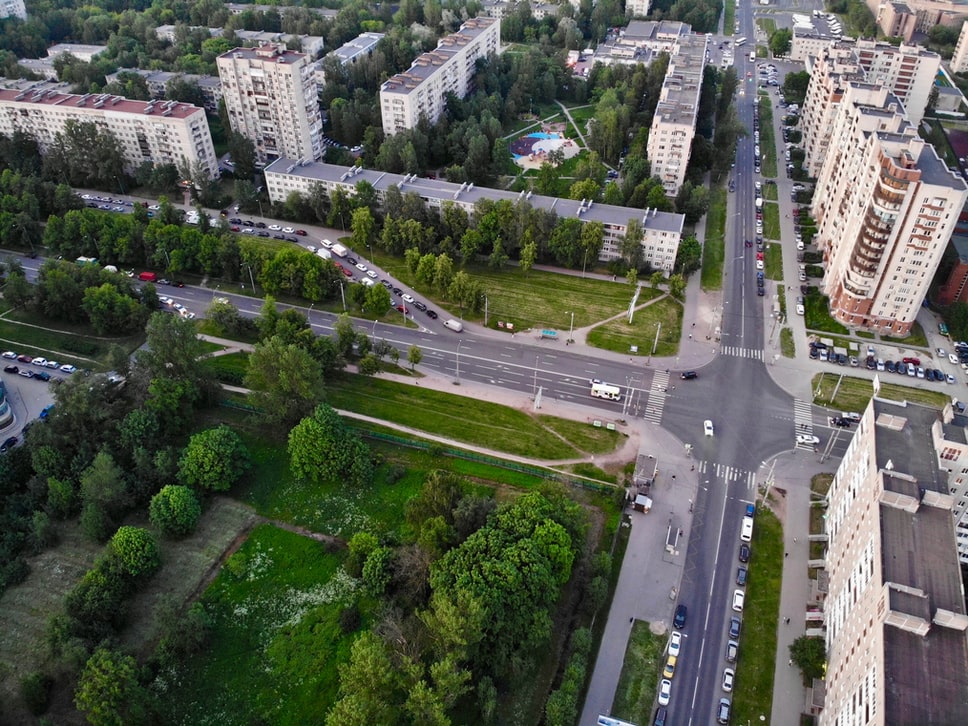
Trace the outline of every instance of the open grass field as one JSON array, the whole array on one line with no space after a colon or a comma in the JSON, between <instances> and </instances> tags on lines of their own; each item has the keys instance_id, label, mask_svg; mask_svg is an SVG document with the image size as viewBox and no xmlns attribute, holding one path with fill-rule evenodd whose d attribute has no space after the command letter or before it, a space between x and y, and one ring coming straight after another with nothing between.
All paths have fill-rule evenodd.
<instances>
[{"instance_id":1,"label":"open grass field","mask_svg":"<svg viewBox=\"0 0 968 726\"><path fill-rule=\"evenodd\" d=\"M354 599L355 583L341 569L342 557L326 551L322 543L266 524L256 528L242 547L231 557L201 599L214 622L210 646L175 672L162 674L156 683L168 712L164 714L166 723L198 726L234 723L318 724L338 694L338 665L347 660L353 635L343 635L339 626L339 612Z\"/></svg>"},{"instance_id":2,"label":"open grass field","mask_svg":"<svg viewBox=\"0 0 968 726\"><path fill-rule=\"evenodd\" d=\"M13 710L19 702L19 681L25 675L38 668L45 661L44 635L48 616L59 611L65 595L91 566L104 547L86 539L75 522L59 523L60 544L28 559L31 573L24 582L8 589L0 597L0 703ZM26 723L31 721L26 714L20 714L23 718L14 718L15 714L7 710L4 721Z\"/></svg>"},{"instance_id":3,"label":"open grass field","mask_svg":"<svg viewBox=\"0 0 968 726\"><path fill-rule=\"evenodd\" d=\"M346 374L327 385L327 401L336 408L350 410L463 442L477 444L499 451L548 460L573 458L612 451L620 445L622 434L568 420L533 415L503 405L384 380Z\"/></svg>"},{"instance_id":4,"label":"open grass field","mask_svg":"<svg viewBox=\"0 0 968 726\"><path fill-rule=\"evenodd\" d=\"M159 539L161 546L162 567L130 600L128 624L123 633L123 644L138 653L159 634L155 629L157 624L153 616L165 599L171 599L179 604L186 602L237 536L247 530L257 520L254 511L240 502L224 497L216 497L206 507L197 529L191 536L178 540Z\"/></svg>"},{"instance_id":5,"label":"open grass field","mask_svg":"<svg viewBox=\"0 0 968 726\"><path fill-rule=\"evenodd\" d=\"M780 591L784 558L782 528L777 516L763 507L758 507L751 549L753 553L748 569L749 577L743 614L744 627L741 633L736 683L733 695L732 723L760 723L760 716L771 714L779 616Z\"/></svg>"},{"instance_id":6,"label":"open grass field","mask_svg":"<svg viewBox=\"0 0 968 726\"><path fill-rule=\"evenodd\" d=\"M778 192L776 184L772 183L762 185L762 196L765 201L778 201Z\"/></svg>"},{"instance_id":7,"label":"open grass field","mask_svg":"<svg viewBox=\"0 0 968 726\"><path fill-rule=\"evenodd\" d=\"M779 209L778 204L768 202L763 204L764 230L764 238L779 241L781 237L779 217Z\"/></svg>"},{"instance_id":8,"label":"open grass field","mask_svg":"<svg viewBox=\"0 0 968 726\"><path fill-rule=\"evenodd\" d=\"M815 404L845 411L864 411L873 395L873 383L869 380L845 375L841 381L838 374L823 374L813 377L812 384ZM896 401L905 401L939 409L951 401L951 396L945 392L925 390L891 383L882 383L878 397ZM836 390L836 397L831 398Z\"/></svg>"},{"instance_id":9,"label":"open grass field","mask_svg":"<svg viewBox=\"0 0 968 726\"><path fill-rule=\"evenodd\" d=\"M723 35L728 37L733 35L733 30L735 18L735 5L725 1L723 12Z\"/></svg>"},{"instance_id":10,"label":"open grass field","mask_svg":"<svg viewBox=\"0 0 968 726\"><path fill-rule=\"evenodd\" d=\"M765 277L772 280L783 281L782 253L782 246L778 243L772 243L764 250Z\"/></svg>"},{"instance_id":11,"label":"open grass field","mask_svg":"<svg viewBox=\"0 0 968 726\"><path fill-rule=\"evenodd\" d=\"M727 205L727 192L723 185L711 188L710 205L707 215L706 234L703 246L701 277L702 288L707 291L718 290L722 289L722 277L725 249L725 228Z\"/></svg>"},{"instance_id":12,"label":"open grass field","mask_svg":"<svg viewBox=\"0 0 968 726\"><path fill-rule=\"evenodd\" d=\"M630 346L638 346L637 356L648 356L653 353L653 345L655 345L654 356L670 356L678 353L682 321L682 305L670 297L665 297L637 310L630 325L627 321L627 317L622 317L597 327L588 333L587 340L589 345L620 353L630 353ZM659 332L657 345L655 336ZM656 326L661 322L661 330Z\"/></svg>"},{"instance_id":13,"label":"open grass field","mask_svg":"<svg viewBox=\"0 0 968 726\"><path fill-rule=\"evenodd\" d=\"M615 282L536 270L527 273L514 266L498 271L483 266L469 265L465 269L474 278L483 284L488 300L488 324L496 328L498 321L513 323L516 331L532 328L568 331L571 321L570 311L575 311L574 322L575 328L591 325L626 310L634 291L622 280ZM460 312L457 307L443 302L436 293L417 282L407 268L402 258L391 256L374 248L374 262L396 278L412 286L429 302L441 309L446 309L456 317ZM643 302L659 294L649 289L644 289L639 300ZM483 322L484 314L472 314L465 311L464 319ZM594 266L589 260L589 271Z\"/></svg>"},{"instance_id":14,"label":"open grass field","mask_svg":"<svg viewBox=\"0 0 968 726\"><path fill-rule=\"evenodd\" d=\"M633 626L625 654L621 675L616 691L611 714L625 721L638 724L645 724L649 723L657 692L661 667L661 658L667 643L667 636L660 636L651 632L649 623L642 621L636 621Z\"/></svg>"}]
</instances>

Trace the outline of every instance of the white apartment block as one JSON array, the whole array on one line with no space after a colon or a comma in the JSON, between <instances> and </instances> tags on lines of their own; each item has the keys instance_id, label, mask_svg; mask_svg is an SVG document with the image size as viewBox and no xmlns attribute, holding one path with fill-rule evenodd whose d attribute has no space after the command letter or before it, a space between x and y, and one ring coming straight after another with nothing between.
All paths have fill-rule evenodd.
<instances>
[{"instance_id":1,"label":"white apartment block","mask_svg":"<svg viewBox=\"0 0 968 726\"><path fill-rule=\"evenodd\" d=\"M950 68L953 73L963 73L968 72L968 22L964 22L961 27L959 38L950 63Z\"/></svg>"},{"instance_id":2,"label":"white apartment block","mask_svg":"<svg viewBox=\"0 0 968 726\"><path fill-rule=\"evenodd\" d=\"M414 128L422 116L434 124L444 111L446 95L451 92L462 98L470 91L477 59L500 53L500 19L477 17L464 22L459 31L440 40L436 49L418 56L408 70L392 77L383 83L380 93L380 99L384 133L389 136L401 131Z\"/></svg>"},{"instance_id":3,"label":"white apartment block","mask_svg":"<svg viewBox=\"0 0 968 726\"><path fill-rule=\"evenodd\" d=\"M952 497L957 549L960 563L968 565L968 420L963 415L955 416L952 406L948 405L943 412L943 417L938 419L932 426L932 440L939 470L947 479L948 494Z\"/></svg>"},{"instance_id":4,"label":"white apartment block","mask_svg":"<svg viewBox=\"0 0 968 726\"><path fill-rule=\"evenodd\" d=\"M911 404L884 401L876 397L868 405L828 491L825 515L827 594L823 605L827 658L823 708L818 723L823 726L968 723L968 622L953 526L953 502L944 473L938 467L940 421L938 411Z\"/></svg>"},{"instance_id":5,"label":"white apartment block","mask_svg":"<svg viewBox=\"0 0 968 726\"><path fill-rule=\"evenodd\" d=\"M86 44L61 43L50 47L47 51L47 57L53 60L57 57L64 54L69 54L80 61L90 62L96 57L107 50L107 46Z\"/></svg>"},{"instance_id":6,"label":"white apartment block","mask_svg":"<svg viewBox=\"0 0 968 726\"><path fill-rule=\"evenodd\" d=\"M126 162L127 171L132 172L143 163L172 164L182 167L198 163L212 177L218 176L218 165L204 109L192 105L173 102L143 102L105 94L76 95L50 89L22 90L1 89L0 94L0 133L9 136L17 130L30 134L44 151L50 148L69 120L92 123L114 135Z\"/></svg>"},{"instance_id":7,"label":"white apartment block","mask_svg":"<svg viewBox=\"0 0 968 726\"><path fill-rule=\"evenodd\" d=\"M281 45L269 45L256 48L238 48L223 54L217 58L223 97L232 129L248 137L254 143L258 159L263 162L281 157L316 160L323 156L322 125L314 67L305 54L290 51Z\"/></svg>"},{"instance_id":8,"label":"white apartment block","mask_svg":"<svg viewBox=\"0 0 968 726\"><path fill-rule=\"evenodd\" d=\"M901 338L909 333L968 196L965 180L947 168L932 146L918 136L916 128L906 120L900 102L882 86L848 82L834 125L827 154L818 179L812 211L818 223L817 243L827 263L822 289L829 296L831 315L846 326L875 330Z\"/></svg>"},{"instance_id":9,"label":"white apartment block","mask_svg":"<svg viewBox=\"0 0 968 726\"><path fill-rule=\"evenodd\" d=\"M27 20L27 14L24 0L0 0L0 18L13 17L17 17L23 20Z\"/></svg>"},{"instance_id":10,"label":"white apartment block","mask_svg":"<svg viewBox=\"0 0 968 726\"><path fill-rule=\"evenodd\" d=\"M419 178L415 175L400 175L357 167L347 167L322 163L304 163L291 159L280 159L265 168L266 185L271 202L283 202L293 191L306 196L319 186L330 196L337 188L354 195L357 184L362 181L372 185L381 204L389 187L396 186L405 194L412 192L417 193L428 207L440 211L446 204L455 204L471 214L479 200L523 202L533 207L555 212L561 218L573 217L585 222L601 222L605 231L600 260L608 262L621 256L621 241L631 221L638 220L643 228L642 248L644 261L668 274L673 271L684 224L684 217L678 214L630 208L480 187L470 184L458 184L436 179Z\"/></svg>"},{"instance_id":11,"label":"white apartment block","mask_svg":"<svg viewBox=\"0 0 968 726\"><path fill-rule=\"evenodd\" d=\"M673 54L678 46L680 39L691 35L691 26L677 21L654 21L632 20L627 26L598 46L589 62L589 66L599 63L607 65L616 64L625 64L634 65L640 63L648 65L662 52Z\"/></svg>"},{"instance_id":12,"label":"white apartment block","mask_svg":"<svg viewBox=\"0 0 968 726\"><path fill-rule=\"evenodd\" d=\"M647 149L652 175L660 178L667 195L675 195L684 182L694 136L708 39L705 35L690 34L681 36L675 46L663 84L650 131Z\"/></svg>"},{"instance_id":13,"label":"white apartment block","mask_svg":"<svg viewBox=\"0 0 968 726\"><path fill-rule=\"evenodd\" d=\"M340 64L345 67L351 67L361 60L371 56L378 43L386 36L382 33L366 32L349 41L330 53L326 57L332 56L339 60ZM317 61L315 69L318 84L322 86L326 83L324 65L325 58Z\"/></svg>"},{"instance_id":14,"label":"white apartment block","mask_svg":"<svg viewBox=\"0 0 968 726\"><path fill-rule=\"evenodd\" d=\"M940 66L940 56L915 46L902 45L897 47L885 42L844 40L830 43L815 57L808 57L805 65L811 76L802 113L803 147L806 153L805 168L810 176L817 177L822 166L828 145L834 117L845 84L850 81L859 81L887 87L901 103L909 121L915 126L921 121L936 74Z\"/></svg>"},{"instance_id":15,"label":"white apartment block","mask_svg":"<svg viewBox=\"0 0 968 726\"><path fill-rule=\"evenodd\" d=\"M648 16L650 10L651 0L627 0L626 5L626 15L634 18L637 17L644 17Z\"/></svg>"}]
</instances>

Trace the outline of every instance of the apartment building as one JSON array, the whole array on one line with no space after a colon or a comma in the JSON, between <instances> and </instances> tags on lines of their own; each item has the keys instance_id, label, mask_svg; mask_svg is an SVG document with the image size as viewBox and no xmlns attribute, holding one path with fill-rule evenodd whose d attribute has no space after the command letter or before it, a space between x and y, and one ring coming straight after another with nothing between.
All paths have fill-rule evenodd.
<instances>
[{"instance_id":1,"label":"apartment building","mask_svg":"<svg viewBox=\"0 0 968 726\"><path fill-rule=\"evenodd\" d=\"M60 43L52 46L47 50L47 57L52 60L61 55L68 54L81 61L90 62L106 50L108 46L87 44Z\"/></svg>"},{"instance_id":2,"label":"apartment building","mask_svg":"<svg viewBox=\"0 0 968 726\"><path fill-rule=\"evenodd\" d=\"M265 168L266 185L271 202L284 201L293 192L308 196L318 186L331 196L338 188L353 195L360 181L371 184L381 205L389 187L397 187L404 193L417 193L428 207L440 211L446 204L455 204L471 214L479 200L523 202L533 207L552 211L562 218L577 218L584 222L597 221L603 223L604 237L600 260L605 262L621 257L621 242L631 221L637 220L643 228L642 246L643 260L667 273L672 273L682 235L684 217L678 214L609 205L494 189L408 175L393 174L359 167L347 167L322 163L307 163L292 159L280 159Z\"/></svg>"},{"instance_id":3,"label":"apartment building","mask_svg":"<svg viewBox=\"0 0 968 726\"><path fill-rule=\"evenodd\" d=\"M957 257L944 283L938 288L936 302L941 305L946 306L959 302L968 303L968 210L962 209L954 232L951 238L951 245Z\"/></svg>"},{"instance_id":4,"label":"apartment building","mask_svg":"<svg viewBox=\"0 0 968 726\"><path fill-rule=\"evenodd\" d=\"M649 134L647 150L653 176L660 178L667 195L674 196L684 182L694 136L708 39L705 35L690 34L681 36L675 46L670 60Z\"/></svg>"},{"instance_id":5,"label":"apartment building","mask_svg":"<svg viewBox=\"0 0 968 726\"><path fill-rule=\"evenodd\" d=\"M909 0L885 2L881 0L867 0L867 4L875 18L876 23L885 36L900 37L907 43L911 42L916 33L927 33L935 26L956 26L965 20L968 10L963 2L948 0Z\"/></svg>"},{"instance_id":6,"label":"apartment building","mask_svg":"<svg viewBox=\"0 0 968 726\"><path fill-rule=\"evenodd\" d=\"M876 397L869 404L828 491L825 515L827 594L824 604L827 657L823 707L818 723L822 726L897 724L968 724L968 622L953 526L954 503L935 451L942 425L936 410L909 404L884 401Z\"/></svg>"},{"instance_id":7,"label":"apartment building","mask_svg":"<svg viewBox=\"0 0 968 726\"><path fill-rule=\"evenodd\" d=\"M961 28L959 38L950 63L950 69L952 73L963 73L968 72L968 22L963 22Z\"/></svg>"},{"instance_id":8,"label":"apartment building","mask_svg":"<svg viewBox=\"0 0 968 726\"><path fill-rule=\"evenodd\" d=\"M214 76L146 70L133 68L121 68L105 77L108 83L116 82L121 73L131 73L144 77L151 99L164 99L166 94L169 83L179 80L196 85L199 89L204 99L204 108L211 113L217 113L219 101L222 97L222 88L221 81L218 77Z\"/></svg>"},{"instance_id":9,"label":"apartment building","mask_svg":"<svg viewBox=\"0 0 968 726\"><path fill-rule=\"evenodd\" d=\"M418 56L407 71L395 75L383 83L380 93L380 101L384 133L388 136L415 127L422 116L434 124L444 111L446 95L452 93L463 99L471 89L477 59L500 53L500 19L485 17L477 17L464 22L459 31L440 40L436 49Z\"/></svg>"},{"instance_id":10,"label":"apartment building","mask_svg":"<svg viewBox=\"0 0 968 726\"><path fill-rule=\"evenodd\" d=\"M24 0L0 0L0 18L13 17L17 17L23 20L27 20L27 14Z\"/></svg>"},{"instance_id":11,"label":"apartment building","mask_svg":"<svg viewBox=\"0 0 968 726\"><path fill-rule=\"evenodd\" d=\"M650 10L651 0L627 0L626 5L626 15L633 18L638 17L644 17L648 16Z\"/></svg>"},{"instance_id":12,"label":"apartment building","mask_svg":"<svg viewBox=\"0 0 968 726\"><path fill-rule=\"evenodd\" d=\"M811 75L802 112L803 147L806 154L805 168L810 176L817 177L824 162L834 119L846 84L853 81L884 86L901 102L911 124L916 126L923 117L934 78L940 66L940 56L915 46L902 45L898 47L882 42L848 39L830 43L816 55L806 57L806 69Z\"/></svg>"},{"instance_id":13,"label":"apartment building","mask_svg":"<svg viewBox=\"0 0 968 726\"><path fill-rule=\"evenodd\" d=\"M323 156L322 125L314 67L305 54L290 51L282 44L271 44L253 48L238 48L218 56L217 61L223 97L232 129L253 141L258 159L264 163L275 158L319 159Z\"/></svg>"},{"instance_id":14,"label":"apartment building","mask_svg":"<svg viewBox=\"0 0 968 726\"><path fill-rule=\"evenodd\" d=\"M198 164L212 177L218 176L218 165L204 109L191 105L175 102L148 102L131 100L108 94L93 94L77 95L43 87L32 90L0 89L0 133L8 136L18 129L34 137L44 152L52 145L69 120L93 123L114 135L126 162L126 170L132 172L145 162L183 166Z\"/></svg>"},{"instance_id":15,"label":"apartment building","mask_svg":"<svg viewBox=\"0 0 968 726\"><path fill-rule=\"evenodd\" d=\"M386 35L382 33L365 32L331 52L326 57L335 57L343 67L351 67L361 60L370 57L378 44ZM324 64L325 58L317 61L315 69L318 84L322 87L326 82Z\"/></svg>"},{"instance_id":16,"label":"apartment building","mask_svg":"<svg viewBox=\"0 0 968 726\"><path fill-rule=\"evenodd\" d=\"M634 65L640 63L648 65L662 52L673 54L681 38L688 37L691 33L691 26L677 21L653 21L633 20L615 34L610 33L604 42L598 45L591 59L587 61L589 68L596 63L609 64L623 64Z\"/></svg>"},{"instance_id":17,"label":"apartment building","mask_svg":"<svg viewBox=\"0 0 968 726\"><path fill-rule=\"evenodd\" d=\"M939 470L947 486L947 492L952 498L952 517L955 524L955 534L958 557L962 564L968 565L968 427L968 418L948 404L932 426L931 432L933 448Z\"/></svg>"},{"instance_id":18,"label":"apartment building","mask_svg":"<svg viewBox=\"0 0 968 726\"><path fill-rule=\"evenodd\" d=\"M848 82L834 124L827 155L819 175L812 210L818 225L817 244L824 254L826 265L823 290L829 296L832 317L847 326L870 329L901 338L909 333L968 196L968 188L961 176L950 171L931 146L918 136L916 128L906 120L900 101L883 86Z\"/></svg>"}]
</instances>

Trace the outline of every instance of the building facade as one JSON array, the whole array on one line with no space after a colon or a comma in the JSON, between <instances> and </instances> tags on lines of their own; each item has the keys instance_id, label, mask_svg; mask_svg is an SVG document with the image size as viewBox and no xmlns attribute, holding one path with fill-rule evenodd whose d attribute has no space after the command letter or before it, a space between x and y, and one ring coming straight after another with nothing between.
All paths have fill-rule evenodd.
<instances>
[{"instance_id":1,"label":"building facade","mask_svg":"<svg viewBox=\"0 0 968 726\"><path fill-rule=\"evenodd\" d=\"M13 17L17 17L23 20L27 20L27 14L24 0L0 0L0 18Z\"/></svg>"},{"instance_id":2,"label":"building facade","mask_svg":"<svg viewBox=\"0 0 968 726\"><path fill-rule=\"evenodd\" d=\"M633 18L637 17L642 18L648 16L650 10L651 0L627 0L626 5L626 15Z\"/></svg>"},{"instance_id":3,"label":"building facade","mask_svg":"<svg viewBox=\"0 0 968 726\"><path fill-rule=\"evenodd\" d=\"M223 97L232 129L248 137L254 143L258 159L264 163L275 158L319 159L323 156L322 125L314 67L305 54L289 51L283 45L274 44L255 48L238 48L221 55L217 59Z\"/></svg>"},{"instance_id":4,"label":"building facade","mask_svg":"<svg viewBox=\"0 0 968 726\"><path fill-rule=\"evenodd\" d=\"M968 196L965 180L947 168L932 146L918 136L916 128L906 120L901 103L884 87L848 82L837 113L827 155L818 178L812 212L819 225L816 241L824 255L826 267L823 285L833 317L847 326L877 330L900 338L908 335Z\"/></svg>"},{"instance_id":5,"label":"building facade","mask_svg":"<svg viewBox=\"0 0 968 726\"><path fill-rule=\"evenodd\" d=\"M936 410L875 399L868 405L828 491L825 515L827 594L823 608L827 655L823 708L818 723L822 726L897 724L949 724L968 723L968 624L953 525L953 500L933 446L941 425Z\"/></svg>"},{"instance_id":6,"label":"building facade","mask_svg":"<svg viewBox=\"0 0 968 726\"><path fill-rule=\"evenodd\" d=\"M968 72L968 22L963 22L961 28L959 38L950 63L950 68L953 73L963 73Z\"/></svg>"},{"instance_id":7,"label":"building facade","mask_svg":"<svg viewBox=\"0 0 968 726\"><path fill-rule=\"evenodd\" d=\"M68 54L81 61L90 62L100 54L107 50L107 46L84 44L60 43L48 48L47 53L47 57L53 60L61 55Z\"/></svg>"},{"instance_id":8,"label":"building facade","mask_svg":"<svg viewBox=\"0 0 968 726\"><path fill-rule=\"evenodd\" d=\"M950 305L956 302L968 303L968 210L962 209L953 234L951 238L951 244L957 256L957 260L948 275L945 281L937 290L937 303L944 306Z\"/></svg>"},{"instance_id":9,"label":"building facade","mask_svg":"<svg viewBox=\"0 0 968 726\"><path fill-rule=\"evenodd\" d=\"M684 182L694 136L705 62L707 39L705 35L690 34L681 36L675 46L663 84L648 138L647 152L651 167L652 175L660 178L667 195L675 196Z\"/></svg>"},{"instance_id":10,"label":"building facade","mask_svg":"<svg viewBox=\"0 0 968 726\"><path fill-rule=\"evenodd\" d=\"M113 134L125 159L127 171L131 172L144 163L184 165L199 165L212 177L218 176L218 165L204 109L191 105L175 102L148 102L131 100L108 94L92 94L78 95L43 88L32 91L0 89L0 133L8 136L19 130L34 136L42 151L46 151L63 131L67 121L90 122Z\"/></svg>"},{"instance_id":11,"label":"building facade","mask_svg":"<svg viewBox=\"0 0 968 726\"><path fill-rule=\"evenodd\" d=\"M434 124L444 111L446 97L450 92L462 98L470 92L477 59L500 53L500 19L485 17L477 17L464 22L459 31L440 40L436 49L418 56L407 71L395 75L383 83L380 93L380 101L384 133L388 136L415 127L422 116Z\"/></svg>"},{"instance_id":12,"label":"building facade","mask_svg":"<svg viewBox=\"0 0 968 726\"><path fill-rule=\"evenodd\" d=\"M144 78L150 95L154 99L164 99L169 83L179 80L196 85L199 89L204 99L204 108L211 113L217 113L222 94L221 80L217 76L212 76L147 70L131 68L122 68L115 72L106 76L106 82L111 83L117 81L120 73L133 73Z\"/></svg>"},{"instance_id":13,"label":"building facade","mask_svg":"<svg viewBox=\"0 0 968 726\"><path fill-rule=\"evenodd\" d=\"M266 184L270 199L274 202L284 201L293 191L306 196L319 186L330 196L337 188L354 195L357 183L364 181L372 185L381 205L388 188L397 187L404 193L416 192L429 208L439 211L447 204L455 204L471 214L479 200L522 202L533 207L552 211L562 218L576 218L584 222L602 222L604 235L600 260L606 262L621 257L621 244L631 222L638 221L644 231L641 242L644 262L669 274L673 271L684 224L684 216L677 214L623 207L551 197L522 192L518 193L418 177L414 175L401 175L355 167L347 167L321 163L301 163L297 160L279 159L265 169Z\"/></svg>"},{"instance_id":14,"label":"building facade","mask_svg":"<svg viewBox=\"0 0 968 726\"><path fill-rule=\"evenodd\" d=\"M366 32L349 41L326 56L327 58L331 56L335 57L343 67L351 67L361 60L370 57L378 44L386 35L382 33ZM326 83L324 63L325 58L317 61L315 70L318 84L322 86Z\"/></svg>"}]
</instances>

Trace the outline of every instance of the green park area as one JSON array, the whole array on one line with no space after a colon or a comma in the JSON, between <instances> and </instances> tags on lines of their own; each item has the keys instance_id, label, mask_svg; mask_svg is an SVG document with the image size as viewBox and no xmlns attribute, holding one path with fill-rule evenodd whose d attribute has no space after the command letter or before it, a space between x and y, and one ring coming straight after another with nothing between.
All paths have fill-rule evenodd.
<instances>
[{"instance_id":1,"label":"green park area","mask_svg":"<svg viewBox=\"0 0 968 726\"><path fill-rule=\"evenodd\" d=\"M682 321L682 304L667 296L635 310L631 324L625 315L596 327L588 333L587 341L590 345L615 352L640 356L675 356L679 349Z\"/></svg>"}]
</instances>

